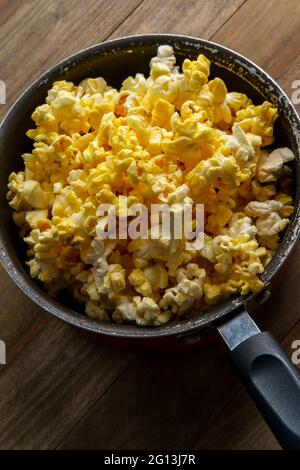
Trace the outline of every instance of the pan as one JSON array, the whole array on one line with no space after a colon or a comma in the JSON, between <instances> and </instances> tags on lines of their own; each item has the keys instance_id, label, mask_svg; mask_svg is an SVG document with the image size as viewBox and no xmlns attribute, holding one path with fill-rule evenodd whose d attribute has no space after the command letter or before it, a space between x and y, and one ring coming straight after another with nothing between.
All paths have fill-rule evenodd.
<instances>
[{"instance_id":1,"label":"pan","mask_svg":"<svg viewBox=\"0 0 300 470\"><path fill-rule=\"evenodd\" d=\"M73 325L94 333L129 341L134 339L145 340L172 337L180 338L198 335L204 327L215 326L229 348L229 355L235 369L282 447L288 449L300 449L300 374L270 333L261 331L247 312L247 305L256 298L254 294L232 298L216 305L204 312L198 312L192 318L156 327L142 327L101 322L85 316L78 305L66 296L56 299L50 298L40 285L31 279L25 265L25 247L12 220L12 214L6 199L6 187L9 174L20 169L22 164L21 154L30 150L30 143L24 133L31 127L30 117L34 109L44 101L48 90L56 80L70 80L77 83L88 76L102 76L112 85L118 87L125 78L138 72L147 74L150 60L156 53L158 45L172 44L179 66L186 57L194 59L201 53L205 54L212 63L211 76L220 76L228 85L229 89L246 93L256 104L268 99L279 109L279 117L275 126L276 146L289 146L297 156L293 166L295 185L294 190L295 210L291 221L281 242L279 250L261 277L265 284L265 291L259 294L261 299L269 294L268 286L287 259L296 243L300 232L300 211L299 204L300 182L300 123L299 118L290 100L271 77L249 60L233 51L220 45L200 39L176 35L156 34L121 38L93 46L78 53L61 62L43 75L27 89L11 109L2 123L0 130L0 207L1 211L0 230L0 259L5 269L19 288L34 302L51 314Z\"/></svg>"}]
</instances>

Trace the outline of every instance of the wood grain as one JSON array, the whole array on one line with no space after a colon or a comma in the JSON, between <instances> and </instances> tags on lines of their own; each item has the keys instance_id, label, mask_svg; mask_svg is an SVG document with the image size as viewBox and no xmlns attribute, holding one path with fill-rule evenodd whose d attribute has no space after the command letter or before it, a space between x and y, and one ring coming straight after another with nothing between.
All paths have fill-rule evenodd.
<instances>
[{"instance_id":1,"label":"wood grain","mask_svg":"<svg viewBox=\"0 0 300 470\"><path fill-rule=\"evenodd\" d=\"M12 362L18 353L32 338L46 324L50 317L45 314L40 308L32 304L31 300L19 291L4 271L0 266L1 305L0 326L0 339L6 342L7 356L6 360L8 365ZM2 374L7 367L0 367L0 379Z\"/></svg>"},{"instance_id":2,"label":"wood grain","mask_svg":"<svg viewBox=\"0 0 300 470\"><path fill-rule=\"evenodd\" d=\"M73 432L61 444L60 449L183 449L190 448L199 435L199 432L209 424L225 405L228 395L237 391L240 385L228 362L224 358L224 345L216 344L203 351L170 356L161 356L155 355L138 358L86 415ZM84 443L80 436L86 436Z\"/></svg>"},{"instance_id":3,"label":"wood grain","mask_svg":"<svg viewBox=\"0 0 300 470\"><path fill-rule=\"evenodd\" d=\"M222 26L237 10L246 0L232 0L229 2L222 0L215 0L211 1L203 0L190 0L186 1L178 0L166 0L162 2L159 0L144 0L140 5L113 33L111 37L119 37L130 34L141 34L157 32L182 34L204 38L208 38L218 31Z\"/></svg>"},{"instance_id":4,"label":"wood grain","mask_svg":"<svg viewBox=\"0 0 300 470\"><path fill-rule=\"evenodd\" d=\"M104 41L143 0L128 0L124 1L116 0L83 0L62 1L58 0L37 0L1 1L1 21L0 38L1 50L0 63L1 79L6 82L7 90L7 106L0 106L0 118L23 90L36 78L56 63L74 52L97 43Z\"/></svg>"},{"instance_id":5,"label":"wood grain","mask_svg":"<svg viewBox=\"0 0 300 470\"><path fill-rule=\"evenodd\" d=\"M244 389L241 389L238 393L232 400L225 409L197 442L193 448L199 450L253 450L262 449L275 450L280 449L279 445L253 403Z\"/></svg>"},{"instance_id":6,"label":"wood grain","mask_svg":"<svg viewBox=\"0 0 300 470\"><path fill-rule=\"evenodd\" d=\"M53 320L24 348L12 365L3 369L0 384L0 449L32 449L52 448L59 444L65 434L71 430L89 408L99 399L118 376L123 373L133 359L132 355L128 354L124 355L120 351L101 346L91 337L78 332L75 328L66 325L59 321Z\"/></svg>"},{"instance_id":7,"label":"wood grain","mask_svg":"<svg viewBox=\"0 0 300 470\"><path fill-rule=\"evenodd\" d=\"M300 29L299 25L300 11L300 2L297 0L248 0L224 26L213 36L213 40L232 48L249 58L266 70L285 90L290 97L292 93L291 82L299 77L300 52L299 48L300 40Z\"/></svg>"},{"instance_id":8,"label":"wood grain","mask_svg":"<svg viewBox=\"0 0 300 470\"><path fill-rule=\"evenodd\" d=\"M104 346L64 324L47 316L16 290L4 272L0 271L1 298L0 337L7 342L9 365L0 367L0 448L128 449L141 448L157 449L208 448L279 448L227 362L225 348L220 342L204 350L175 355L136 356ZM0 78L7 82L8 104L0 107L0 116L4 114L15 98L31 81L56 62L79 49L109 38L130 34L158 32L179 33L213 39L243 53L263 67L291 94L291 81L298 78L300 60L299 45L299 2L295 0L235 0L228 2L224 0L191 0L184 2L177 0L133 0L119 1L91 0L66 2L39 0L0 1L0 39L1 43ZM288 351L291 339L300 339L299 323L293 328L299 319L300 293L298 288L300 277L300 249L299 245L279 281L270 301L254 313L261 326L271 329L281 339L290 331L284 344Z\"/></svg>"}]
</instances>

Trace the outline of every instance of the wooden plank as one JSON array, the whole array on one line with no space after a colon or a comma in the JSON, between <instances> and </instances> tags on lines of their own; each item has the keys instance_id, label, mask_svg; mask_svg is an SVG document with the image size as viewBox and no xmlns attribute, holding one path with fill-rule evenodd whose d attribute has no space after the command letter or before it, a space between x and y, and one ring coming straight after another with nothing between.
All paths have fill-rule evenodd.
<instances>
[{"instance_id":1,"label":"wooden plank","mask_svg":"<svg viewBox=\"0 0 300 470\"><path fill-rule=\"evenodd\" d=\"M32 301L19 290L16 287L4 271L2 267L0 267L1 303L0 328L0 339L5 342L7 353L7 366L0 368L0 376L8 366L15 358L18 353L51 318L37 306L33 305Z\"/></svg>"},{"instance_id":2,"label":"wooden plank","mask_svg":"<svg viewBox=\"0 0 300 470\"><path fill-rule=\"evenodd\" d=\"M222 0L189 0L188 2L180 0L166 0L162 2L159 0L144 0L138 8L113 32L112 37L120 37L131 34L144 34L152 32L182 34L204 38L208 38L219 30L222 26L246 0L232 0L229 2Z\"/></svg>"},{"instance_id":3,"label":"wooden plank","mask_svg":"<svg viewBox=\"0 0 300 470\"><path fill-rule=\"evenodd\" d=\"M53 320L32 340L9 367L4 366L0 384L0 449L32 449L53 448L59 443L65 434L80 420L85 410L90 408L102 395L111 384L133 360L133 356L99 345L95 338L81 333L73 327L67 326L61 322Z\"/></svg>"},{"instance_id":4,"label":"wooden plank","mask_svg":"<svg viewBox=\"0 0 300 470\"><path fill-rule=\"evenodd\" d=\"M7 0L1 0L0 7L0 26L2 26L11 16L15 15L17 11L21 6L22 0L13 0L15 1Z\"/></svg>"},{"instance_id":5,"label":"wooden plank","mask_svg":"<svg viewBox=\"0 0 300 470\"><path fill-rule=\"evenodd\" d=\"M300 2L296 0L248 0L228 22L213 36L213 40L231 48L242 54L262 67L268 72L291 94L291 82L299 77L299 68L300 52L299 48L300 40L300 29L299 25L300 9ZM291 67L295 67L291 76L289 73Z\"/></svg>"},{"instance_id":6,"label":"wooden plank","mask_svg":"<svg viewBox=\"0 0 300 470\"><path fill-rule=\"evenodd\" d=\"M247 394L243 388L233 399L221 414L217 418L207 431L195 444L194 448L203 450L212 449L248 449L252 450L275 449L280 449L279 445ZM294 340L300 340L300 323L299 321L283 341L282 344L290 357L291 357L293 350L291 346Z\"/></svg>"},{"instance_id":7,"label":"wooden plank","mask_svg":"<svg viewBox=\"0 0 300 470\"><path fill-rule=\"evenodd\" d=\"M1 24L0 35L1 51L0 68L1 74L0 79L6 81L7 91L7 106L0 106L0 120L19 94L35 79L45 71L56 63L74 52L105 40L143 0L112 0L108 2L104 0L75 0L71 2L56 0L28 0L24 1L5 1L1 6Z\"/></svg>"},{"instance_id":8,"label":"wooden plank","mask_svg":"<svg viewBox=\"0 0 300 470\"><path fill-rule=\"evenodd\" d=\"M226 408L224 412L220 414L213 424L203 435L197 442L193 448L197 450L273 450L280 449L279 445L253 403L243 388L235 397Z\"/></svg>"},{"instance_id":9,"label":"wooden plank","mask_svg":"<svg viewBox=\"0 0 300 470\"><path fill-rule=\"evenodd\" d=\"M190 448L199 434L199 430L206 427L227 402L227 397L240 386L229 364L224 358L224 347L219 343L202 351L173 355L158 356L154 354L138 358L95 405L58 448L65 449L183 449Z\"/></svg>"},{"instance_id":10,"label":"wooden plank","mask_svg":"<svg viewBox=\"0 0 300 470\"><path fill-rule=\"evenodd\" d=\"M276 78L278 82L289 97L292 99L292 96L295 91L295 88L293 88L293 83L298 80L297 90L299 90L300 71L300 53L295 59L289 66L284 68L280 74ZM300 113L299 91L297 92L296 101L294 99L294 105L299 115Z\"/></svg>"},{"instance_id":11,"label":"wooden plank","mask_svg":"<svg viewBox=\"0 0 300 470\"><path fill-rule=\"evenodd\" d=\"M236 2L210 2L195 0L189 2L189 6L180 0L168 0L158 7L159 0L145 0L126 21L121 24L114 32L112 37L119 37L134 31L135 34L141 34L157 31L164 33L173 33L184 34L209 39L234 49L260 65L273 76L290 96L293 91L291 85L294 79L299 79L300 56L299 52L300 34L299 22L300 4L298 0L252 0Z\"/></svg>"}]
</instances>

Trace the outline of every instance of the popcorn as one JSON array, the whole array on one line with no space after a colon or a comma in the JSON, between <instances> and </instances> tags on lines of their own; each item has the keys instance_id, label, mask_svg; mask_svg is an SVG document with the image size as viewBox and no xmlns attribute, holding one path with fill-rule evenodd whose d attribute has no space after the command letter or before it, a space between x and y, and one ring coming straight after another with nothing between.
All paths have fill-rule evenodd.
<instances>
[{"instance_id":1,"label":"popcorn","mask_svg":"<svg viewBox=\"0 0 300 470\"><path fill-rule=\"evenodd\" d=\"M258 201L265 201L276 195L276 186L273 184L267 184L263 185L259 183L256 179L252 179L251 184L251 189L253 193L253 194Z\"/></svg>"},{"instance_id":2,"label":"popcorn","mask_svg":"<svg viewBox=\"0 0 300 470\"><path fill-rule=\"evenodd\" d=\"M208 82L208 78L210 71L210 63L208 59L204 55L200 54L197 59L198 60L192 61L189 59L185 59L183 63L182 68L184 75L188 82L189 87L191 91L196 91L200 90L203 85Z\"/></svg>"},{"instance_id":3,"label":"popcorn","mask_svg":"<svg viewBox=\"0 0 300 470\"><path fill-rule=\"evenodd\" d=\"M253 201L247 204L247 205L244 210L247 215L251 217L259 217L268 215L272 212L278 212L283 206L283 205L280 201L272 200L268 200L270 201L263 202Z\"/></svg>"},{"instance_id":4,"label":"popcorn","mask_svg":"<svg viewBox=\"0 0 300 470\"><path fill-rule=\"evenodd\" d=\"M256 106L245 94L228 90L224 81L218 77L209 80L210 62L202 53L194 60L184 59L181 72L171 45L161 45L150 63L149 77L139 73L124 80L120 90L110 87L102 77L86 78L77 85L64 80L55 82L49 91L45 102L36 108L31 116L36 126L26 133L33 141L32 152L23 154L24 170L9 176L7 199L13 211L13 218L27 246L28 268L32 277L43 283L49 294L54 296L62 289L69 289L80 303L84 303L87 315L100 321L130 322L139 325L162 325L182 318L205 305L211 305L234 295L258 292L264 286L259 276L273 257L294 208L290 185L293 170L287 164L295 158L293 152L286 147L267 150L262 150L273 143L273 126L278 113L276 108L268 101ZM204 246L200 249L187 249L184 238L176 239L172 228L169 238L153 238L148 230L148 239L105 239L102 232L108 223L108 215L97 209L100 204L111 204L111 211L116 213L118 225L122 214L134 206L167 204L174 218L181 216L185 208L195 203L203 204L205 213ZM120 206L119 195L127 196L126 208ZM159 234L163 224L158 220L156 227Z\"/></svg>"},{"instance_id":5,"label":"popcorn","mask_svg":"<svg viewBox=\"0 0 300 470\"><path fill-rule=\"evenodd\" d=\"M161 64L166 66L170 71L174 70L174 67L176 63L176 60L172 46L164 45L160 46L159 45L157 52L157 56L152 58L150 62L150 66L152 70L153 69L155 64Z\"/></svg>"},{"instance_id":6,"label":"popcorn","mask_svg":"<svg viewBox=\"0 0 300 470\"><path fill-rule=\"evenodd\" d=\"M37 209L42 209L47 208L50 204L51 194L43 189L41 185L38 181L30 180L24 180L22 176L19 179L17 174L15 177L12 173L10 180L9 187L12 191L16 193L13 199L10 204L13 208L17 209L23 206L31 207Z\"/></svg>"},{"instance_id":7,"label":"popcorn","mask_svg":"<svg viewBox=\"0 0 300 470\"><path fill-rule=\"evenodd\" d=\"M283 171L284 167L284 163L291 161L295 158L293 153L290 149L286 148L278 148L271 152L270 154L266 151L262 152L259 158L257 166L257 178L259 182L264 183L276 181L280 175Z\"/></svg>"},{"instance_id":8,"label":"popcorn","mask_svg":"<svg viewBox=\"0 0 300 470\"><path fill-rule=\"evenodd\" d=\"M186 180L191 189L192 194L198 195L210 185L219 179L226 184L236 187L241 183L241 171L234 157L230 156L225 156L220 152L215 152L215 154L210 158L206 160L202 160L192 171L187 174Z\"/></svg>"},{"instance_id":9,"label":"popcorn","mask_svg":"<svg viewBox=\"0 0 300 470\"><path fill-rule=\"evenodd\" d=\"M246 214L256 219L256 224L258 235L262 237L270 237L276 235L280 232L284 230L290 220L286 218L281 217L281 215L286 213L290 215L289 209L287 212L282 211L284 204L279 200L268 200L270 201L263 202L251 201L245 208ZM289 203L289 198L284 201Z\"/></svg>"},{"instance_id":10,"label":"popcorn","mask_svg":"<svg viewBox=\"0 0 300 470\"><path fill-rule=\"evenodd\" d=\"M122 322L124 319L128 321L135 321L139 325L143 325L152 324L156 322L158 318L159 310L158 305L154 302L152 298L146 297L134 296L131 302L127 297L122 297L118 302L118 304L114 311L112 315L113 320L117 322Z\"/></svg>"},{"instance_id":11,"label":"popcorn","mask_svg":"<svg viewBox=\"0 0 300 470\"><path fill-rule=\"evenodd\" d=\"M128 279L130 283L134 286L136 291L144 296L150 296L152 292L152 289L151 285L149 281L141 269L135 268L137 269L133 269Z\"/></svg>"},{"instance_id":12,"label":"popcorn","mask_svg":"<svg viewBox=\"0 0 300 470\"><path fill-rule=\"evenodd\" d=\"M285 218L281 218L279 214L275 212L271 212L270 214L263 217L259 217L256 221L256 226L258 231L258 235L262 236L262 237L266 236L268 237L276 234L284 230L289 222L289 220Z\"/></svg>"},{"instance_id":13,"label":"popcorn","mask_svg":"<svg viewBox=\"0 0 300 470\"><path fill-rule=\"evenodd\" d=\"M182 268L178 269L177 272L176 278L178 282L175 286L167 289L160 302L159 306L164 309L171 309L172 313L176 313L177 315L181 315L191 308L195 300L200 299L203 292L203 284L206 274L204 269L199 268L197 264L189 263L186 267L186 269Z\"/></svg>"},{"instance_id":14,"label":"popcorn","mask_svg":"<svg viewBox=\"0 0 300 470\"><path fill-rule=\"evenodd\" d=\"M273 126L276 119L278 115L277 109L272 106L270 102L264 102L263 104L256 106L250 104L245 108L241 109L236 112L236 120L245 132L249 132L262 138L262 145L264 146L272 144L274 139L273 136Z\"/></svg>"},{"instance_id":15,"label":"popcorn","mask_svg":"<svg viewBox=\"0 0 300 470\"><path fill-rule=\"evenodd\" d=\"M170 130L171 128L170 123L170 119L173 114L174 114L175 110L175 109L174 105L173 105L167 101L162 99L159 99L154 105L152 112L152 120L151 125L156 126Z\"/></svg>"}]
</instances>

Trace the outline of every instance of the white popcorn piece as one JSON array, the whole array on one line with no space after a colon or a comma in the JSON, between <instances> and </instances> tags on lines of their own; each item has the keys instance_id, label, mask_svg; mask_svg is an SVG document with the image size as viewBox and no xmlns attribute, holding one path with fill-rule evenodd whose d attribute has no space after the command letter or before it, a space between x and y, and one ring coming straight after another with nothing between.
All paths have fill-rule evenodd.
<instances>
[{"instance_id":1,"label":"white popcorn piece","mask_svg":"<svg viewBox=\"0 0 300 470\"><path fill-rule=\"evenodd\" d=\"M257 166L256 175L259 182L264 183L276 181L281 174L285 163L292 161L295 157L293 152L287 147L279 148L273 150L270 154L266 151L263 151L260 156Z\"/></svg>"},{"instance_id":2,"label":"white popcorn piece","mask_svg":"<svg viewBox=\"0 0 300 470\"><path fill-rule=\"evenodd\" d=\"M283 206L283 204L279 201L274 200L271 200L263 202L256 201L252 201L248 203L244 210L246 214L250 217L259 217L268 215L273 212L278 212Z\"/></svg>"},{"instance_id":3,"label":"white popcorn piece","mask_svg":"<svg viewBox=\"0 0 300 470\"><path fill-rule=\"evenodd\" d=\"M289 220L285 218L281 218L277 212L272 212L268 215L263 217L259 217L256 221L256 226L258 231L258 235L263 237L266 236L271 236L275 235L284 230L287 225Z\"/></svg>"}]
</instances>

